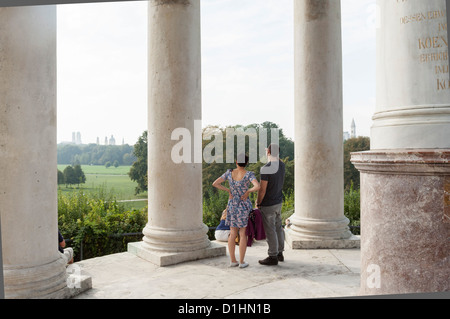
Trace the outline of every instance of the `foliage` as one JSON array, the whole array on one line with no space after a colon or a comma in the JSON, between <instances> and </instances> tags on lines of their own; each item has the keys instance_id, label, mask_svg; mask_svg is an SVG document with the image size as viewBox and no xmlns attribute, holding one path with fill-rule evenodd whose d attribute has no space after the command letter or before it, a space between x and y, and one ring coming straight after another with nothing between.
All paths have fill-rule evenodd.
<instances>
[{"instance_id":1,"label":"foliage","mask_svg":"<svg viewBox=\"0 0 450 319\"><path fill-rule=\"evenodd\" d=\"M123 204L117 202L116 197L112 194L108 194L100 187L97 193L85 193L82 188L77 192L66 194L58 192L58 221L59 229L64 237L70 240L75 253L75 261L79 260L81 252L81 245L83 245L83 259L126 251L127 243L131 241L140 241L142 236L132 237L119 237L115 238L113 234L134 233L140 233L147 222L147 209L137 210L126 210Z\"/></svg>"},{"instance_id":2,"label":"foliage","mask_svg":"<svg viewBox=\"0 0 450 319\"><path fill-rule=\"evenodd\" d=\"M147 191L148 171L147 164L148 166L147 159L148 157L147 152L148 146L147 137L148 133L146 130L139 138L137 143L135 144L133 153L136 158L136 160L133 164L129 172L129 175L132 180L138 183L138 185L135 189L135 193L136 195L142 192Z\"/></svg>"},{"instance_id":3,"label":"foliage","mask_svg":"<svg viewBox=\"0 0 450 319\"><path fill-rule=\"evenodd\" d=\"M84 173L80 165L77 165L73 166L67 166L64 170L63 172L62 172L58 170L58 185L63 184L69 185L82 184L86 182L86 178Z\"/></svg>"},{"instance_id":4,"label":"foliage","mask_svg":"<svg viewBox=\"0 0 450 319\"><path fill-rule=\"evenodd\" d=\"M78 183L76 184L84 184L86 182L86 178L84 173L80 165L75 165L74 168L74 172L75 178Z\"/></svg>"},{"instance_id":5,"label":"foliage","mask_svg":"<svg viewBox=\"0 0 450 319\"><path fill-rule=\"evenodd\" d=\"M281 215L282 219L282 224L284 225L285 224L285 220L291 216L294 212L295 200L295 193L294 193L293 189L287 193L283 193L283 202Z\"/></svg>"},{"instance_id":6,"label":"foliage","mask_svg":"<svg viewBox=\"0 0 450 319\"><path fill-rule=\"evenodd\" d=\"M103 145L91 144L85 145L63 144L58 144L57 149L57 160L58 164L64 164L73 165L77 164L84 165L105 165L108 161L112 163L116 161L121 165L130 166L136 159L133 153L133 147L127 144L123 145Z\"/></svg>"},{"instance_id":7,"label":"foliage","mask_svg":"<svg viewBox=\"0 0 450 319\"><path fill-rule=\"evenodd\" d=\"M57 184L59 185L64 184L65 180L63 172L58 169L57 172Z\"/></svg>"},{"instance_id":8,"label":"foliage","mask_svg":"<svg viewBox=\"0 0 450 319\"><path fill-rule=\"evenodd\" d=\"M350 221L349 225L353 234L357 235L361 234L359 229L360 225L360 189L355 189L352 183L349 189L345 191L344 196L344 214ZM294 213L295 197L293 192L286 194L284 194L284 198L282 210L282 220L284 225L286 218L289 218Z\"/></svg>"},{"instance_id":9,"label":"foliage","mask_svg":"<svg viewBox=\"0 0 450 319\"><path fill-rule=\"evenodd\" d=\"M212 183L228 169L236 167L235 163L226 163L226 146L227 130L230 130L256 133L256 144L259 145L259 137L260 129L267 129L267 140L269 144L271 141L271 129L279 129L279 143L281 151L281 155L286 165L286 171L285 182L283 191L287 192L293 189L294 185L294 145L293 141L286 137L281 129L275 124L271 122L265 122L261 124L254 124L243 127L239 125L222 128L214 126L209 126L203 129L203 135L202 148L205 152L205 147L214 142L216 138L221 138L218 142L222 149L216 149L210 154L215 157L220 151L223 155L223 162L217 161L208 164L203 158L202 169L202 175L203 197L208 199L209 195L217 191L212 187ZM130 178L138 183L135 192L138 194L147 190L147 173L147 146L148 148L147 136L148 132L146 130L139 139L135 146L133 153L137 160L133 164L129 174ZM259 179L260 168L264 165L262 161L266 158L261 158L258 154L256 163L251 163L247 169L253 171ZM252 149L249 140L249 136L245 136L246 153L253 152L257 153L257 150ZM234 157L237 153L237 136L234 137ZM210 139L204 138L210 135Z\"/></svg>"},{"instance_id":10,"label":"foliage","mask_svg":"<svg viewBox=\"0 0 450 319\"><path fill-rule=\"evenodd\" d=\"M354 226L359 227L360 225L360 189L356 189L355 191L353 183L351 183L350 188L345 191L344 200L344 214L350 221L350 226ZM355 229L351 232L357 236L359 233L359 229Z\"/></svg>"},{"instance_id":11,"label":"foliage","mask_svg":"<svg viewBox=\"0 0 450 319\"><path fill-rule=\"evenodd\" d=\"M225 192L214 192L210 189L208 196L203 196L203 223L209 227L214 227L218 226L223 210L226 209L227 203L228 205L229 194Z\"/></svg>"},{"instance_id":12,"label":"foliage","mask_svg":"<svg viewBox=\"0 0 450 319\"><path fill-rule=\"evenodd\" d=\"M370 150L370 137L359 137L357 138L353 138L349 139L344 142L344 187L347 191L349 189L352 183L357 190L360 186L360 174L359 172L350 161L352 152L357 152Z\"/></svg>"}]
</instances>

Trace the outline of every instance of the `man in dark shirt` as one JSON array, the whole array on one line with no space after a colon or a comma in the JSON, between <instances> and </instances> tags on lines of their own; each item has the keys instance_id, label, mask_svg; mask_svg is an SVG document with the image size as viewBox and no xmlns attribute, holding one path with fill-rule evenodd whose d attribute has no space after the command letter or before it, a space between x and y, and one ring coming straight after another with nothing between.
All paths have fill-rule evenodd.
<instances>
[{"instance_id":1,"label":"man in dark shirt","mask_svg":"<svg viewBox=\"0 0 450 319\"><path fill-rule=\"evenodd\" d=\"M275 144L270 144L266 151L268 162L261 170L261 181L256 206L261 211L263 218L263 223L269 248L268 249L268 257L258 262L263 265L277 265L279 261L284 261L283 250L284 252L284 232L282 226L281 212L283 196L282 191L284 182L285 170L285 164L279 158L279 146Z\"/></svg>"}]
</instances>

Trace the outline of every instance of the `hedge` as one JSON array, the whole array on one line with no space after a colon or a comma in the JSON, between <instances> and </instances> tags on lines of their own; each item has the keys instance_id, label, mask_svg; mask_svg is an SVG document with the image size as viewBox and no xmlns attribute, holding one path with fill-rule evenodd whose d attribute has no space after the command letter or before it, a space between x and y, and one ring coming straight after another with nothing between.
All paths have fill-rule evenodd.
<instances>
[{"instance_id":1,"label":"hedge","mask_svg":"<svg viewBox=\"0 0 450 319\"><path fill-rule=\"evenodd\" d=\"M101 189L96 193L85 193L81 188L79 191L67 194L59 192L58 197L58 223L59 229L64 238L69 242L69 246L74 249L75 261L80 260L81 252L84 259L116 253L126 251L128 242L141 240L143 236L115 236L113 235L128 233L140 233L144 228L147 222L147 208L139 210L127 210L123 204L118 202L113 194L107 194Z\"/></svg>"}]
</instances>

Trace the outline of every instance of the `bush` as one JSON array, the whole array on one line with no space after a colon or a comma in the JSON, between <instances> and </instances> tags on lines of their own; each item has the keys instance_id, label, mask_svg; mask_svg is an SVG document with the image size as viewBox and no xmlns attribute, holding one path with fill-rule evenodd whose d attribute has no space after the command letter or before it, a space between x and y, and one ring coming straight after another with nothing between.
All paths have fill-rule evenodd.
<instances>
[{"instance_id":1,"label":"bush","mask_svg":"<svg viewBox=\"0 0 450 319\"><path fill-rule=\"evenodd\" d=\"M69 246L73 247L75 255L75 261L80 260L81 246L83 246L82 254L84 259L115 253L126 251L128 242L137 241L141 240L142 236L119 237L114 235L126 233L140 233L147 223L147 209L137 210L126 210L123 204L118 203L113 194L107 195L102 188L95 194L85 194L82 189L77 192L66 194L59 192L58 197L58 221L59 229L65 239L71 242Z\"/></svg>"},{"instance_id":2,"label":"bush","mask_svg":"<svg viewBox=\"0 0 450 319\"><path fill-rule=\"evenodd\" d=\"M355 190L352 182L349 189L345 191L344 196L344 214L350 221L349 225L353 234L358 235L360 234L360 190L358 189ZM294 213L295 199L295 195L293 191L286 194L284 194L284 198L282 210L282 220L284 225L286 218L288 218Z\"/></svg>"},{"instance_id":3,"label":"bush","mask_svg":"<svg viewBox=\"0 0 450 319\"><path fill-rule=\"evenodd\" d=\"M207 195L203 197L203 223L209 227L214 227L218 226L223 210L226 209L228 203L229 195L228 193L221 191L216 191L212 189L205 194Z\"/></svg>"},{"instance_id":4,"label":"bush","mask_svg":"<svg viewBox=\"0 0 450 319\"><path fill-rule=\"evenodd\" d=\"M344 214L350 221L349 226L353 226L352 229L352 233L356 235L360 234L360 191L359 189L355 190L352 182L350 188L345 192L344 199Z\"/></svg>"},{"instance_id":5,"label":"bush","mask_svg":"<svg viewBox=\"0 0 450 319\"><path fill-rule=\"evenodd\" d=\"M75 261L80 261L81 247L83 247L83 259L91 258L126 251L128 242L133 242L142 240L142 235L134 236L116 236L125 233L141 233L147 222L147 208L139 210L127 210L123 204L118 202L113 194L107 194L103 188L99 188L96 193L84 193L83 189L67 194L58 192L58 221L59 229L66 240L70 240L70 247L74 247ZM210 189L203 198L203 222L209 227L215 227L219 224L221 215L228 202L228 193ZM360 191L354 189L353 185L345 192L344 203L344 214L350 221L350 226L360 226ZM286 218L294 214L295 195L293 191L284 194L282 213L283 225ZM214 240L214 232L210 230L209 235L210 239ZM351 230L355 234L359 234L359 227ZM250 198L254 202L257 193L253 193Z\"/></svg>"},{"instance_id":6,"label":"bush","mask_svg":"<svg viewBox=\"0 0 450 319\"><path fill-rule=\"evenodd\" d=\"M283 202L281 215L282 219L282 225L285 225L285 220L291 216L294 212L295 200L295 193L292 189L292 191L283 194Z\"/></svg>"}]
</instances>

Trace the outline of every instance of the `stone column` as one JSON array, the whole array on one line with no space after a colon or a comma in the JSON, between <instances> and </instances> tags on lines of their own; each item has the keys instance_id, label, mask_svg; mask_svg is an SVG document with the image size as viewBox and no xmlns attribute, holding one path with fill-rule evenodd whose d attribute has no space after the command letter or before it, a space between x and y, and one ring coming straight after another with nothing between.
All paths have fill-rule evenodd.
<instances>
[{"instance_id":1,"label":"stone column","mask_svg":"<svg viewBox=\"0 0 450 319\"><path fill-rule=\"evenodd\" d=\"M380 1L378 5L380 12L380 25L377 31L377 106L371 134L371 151L352 154L352 162L361 173L361 293L370 295L450 291L450 245L448 239L450 232L450 91L446 10L445 1L435 0Z\"/></svg>"},{"instance_id":2,"label":"stone column","mask_svg":"<svg viewBox=\"0 0 450 319\"><path fill-rule=\"evenodd\" d=\"M447 27L450 21L450 0L446 0L446 13L447 21L446 19ZM450 43L450 32L447 32L447 43ZM449 78L450 81L450 72L448 72ZM448 57L449 62L450 64L450 57Z\"/></svg>"},{"instance_id":3,"label":"stone column","mask_svg":"<svg viewBox=\"0 0 450 319\"><path fill-rule=\"evenodd\" d=\"M194 145L201 145L201 124L199 135L194 132L201 118L201 73L200 0L151 0L149 4L149 76L148 91L149 97L148 124L148 223L145 228L143 242L130 244L129 251L158 265L165 266L182 262L226 254L226 248L212 243L207 238L207 228L202 221L202 168L201 159L195 163L193 157L187 162L177 163L172 157L172 150L179 141L172 140L172 133L178 129L190 136L183 136L194 151ZM183 152L192 151L184 148Z\"/></svg>"},{"instance_id":4,"label":"stone column","mask_svg":"<svg viewBox=\"0 0 450 319\"><path fill-rule=\"evenodd\" d=\"M343 114L341 24L340 0L295 0L294 5L295 31L295 213L290 220L293 224L285 235L292 248L324 248L355 247L360 241L353 239L348 227L349 220L344 216L343 161Z\"/></svg>"},{"instance_id":5,"label":"stone column","mask_svg":"<svg viewBox=\"0 0 450 319\"><path fill-rule=\"evenodd\" d=\"M2 245L1 226L1 213L0 216L0 299L4 299L5 298L4 289L4 282L3 265L3 258Z\"/></svg>"},{"instance_id":6,"label":"stone column","mask_svg":"<svg viewBox=\"0 0 450 319\"><path fill-rule=\"evenodd\" d=\"M411 0L407 1L382 1L377 4L380 11L380 24L377 34L377 102L371 134L371 149L385 149L450 148L450 89L446 8L445 1L437 0L428 1Z\"/></svg>"},{"instance_id":7,"label":"stone column","mask_svg":"<svg viewBox=\"0 0 450 319\"><path fill-rule=\"evenodd\" d=\"M1 216L5 293L6 298L53 298L65 296L66 272L65 264L59 256L57 230L57 205L56 96L56 6L35 6L33 7L0 8L0 177L0 210Z\"/></svg>"}]
</instances>

